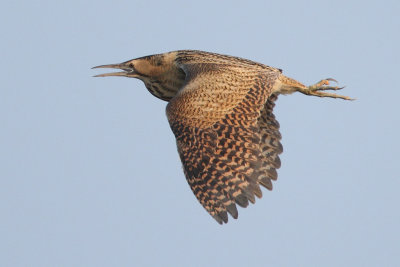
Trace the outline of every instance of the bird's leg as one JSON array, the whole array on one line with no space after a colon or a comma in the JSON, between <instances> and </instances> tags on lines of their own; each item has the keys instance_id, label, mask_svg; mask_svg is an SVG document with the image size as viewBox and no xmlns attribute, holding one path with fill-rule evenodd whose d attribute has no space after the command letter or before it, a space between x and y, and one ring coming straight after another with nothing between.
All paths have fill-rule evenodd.
<instances>
[{"instance_id":1,"label":"bird's leg","mask_svg":"<svg viewBox=\"0 0 400 267\"><path fill-rule=\"evenodd\" d=\"M350 97L336 94L323 91L330 90L340 90L344 88L345 87L331 86L329 85L331 81L338 83L337 82L336 80L331 78L327 78L327 79L322 80L315 84L304 88L298 87L297 90L298 91L302 93L307 95L311 95L320 97L341 98L339 99L350 100L355 100L351 98Z\"/></svg>"}]
</instances>

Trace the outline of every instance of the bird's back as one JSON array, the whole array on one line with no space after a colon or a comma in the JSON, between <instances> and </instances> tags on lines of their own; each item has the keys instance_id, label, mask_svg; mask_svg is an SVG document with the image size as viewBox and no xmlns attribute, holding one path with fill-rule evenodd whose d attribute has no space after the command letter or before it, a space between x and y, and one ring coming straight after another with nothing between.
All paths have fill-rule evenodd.
<instances>
[{"instance_id":1,"label":"bird's back","mask_svg":"<svg viewBox=\"0 0 400 267\"><path fill-rule=\"evenodd\" d=\"M274 71L281 72L280 69L275 68L256 62L246 59L238 57L202 51L196 50L179 50L169 53L176 53L176 62L179 64L204 64L208 65L210 64L214 64L218 66L222 66L242 69L242 71Z\"/></svg>"}]
</instances>

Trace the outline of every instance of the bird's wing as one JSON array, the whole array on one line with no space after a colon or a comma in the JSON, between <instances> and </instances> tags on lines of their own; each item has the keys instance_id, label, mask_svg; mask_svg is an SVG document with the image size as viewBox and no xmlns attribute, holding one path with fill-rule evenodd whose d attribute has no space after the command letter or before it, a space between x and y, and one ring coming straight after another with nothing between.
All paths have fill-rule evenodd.
<instances>
[{"instance_id":1,"label":"bird's wing","mask_svg":"<svg viewBox=\"0 0 400 267\"><path fill-rule=\"evenodd\" d=\"M276 169L280 168L281 163L280 161L279 154L283 153L283 148L280 142L281 138L281 135L279 131L280 126L273 113L273 109L278 96L274 94L270 95L265 104L258 119L258 126L261 140L260 141L261 156L262 160L262 168L264 175L260 175L259 179L259 183L270 190L272 190L272 185L271 180L277 180L277 174Z\"/></svg>"},{"instance_id":2,"label":"bird's wing","mask_svg":"<svg viewBox=\"0 0 400 267\"><path fill-rule=\"evenodd\" d=\"M244 73L231 67L207 66L193 64L182 67L186 74L185 85L167 106L167 113L168 119L177 141L178 151L182 162L185 175L190 186L197 198L207 211L221 224L228 221L227 211L235 218L239 215L235 203L245 208L249 201L255 203L255 196L261 197L262 193L258 184L272 190L271 180L277 179L276 170L280 164L278 155L282 150L280 143L279 125L272 114L272 110L276 96L271 94L273 84L279 74L274 72L256 73L252 72Z\"/></svg>"}]
</instances>

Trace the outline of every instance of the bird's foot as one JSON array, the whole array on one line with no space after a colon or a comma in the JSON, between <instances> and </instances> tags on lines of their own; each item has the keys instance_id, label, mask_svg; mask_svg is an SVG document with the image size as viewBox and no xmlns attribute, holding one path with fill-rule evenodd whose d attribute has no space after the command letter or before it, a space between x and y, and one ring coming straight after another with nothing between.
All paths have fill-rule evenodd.
<instances>
[{"instance_id":1,"label":"bird's foot","mask_svg":"<svg viewBox=\"0 0 400 267\"><path fill-rule=\"evenodd\" d=\"M338 98L346 100L354 100L354 99L347 96L340 95L327 92L323 91L330 90L340 90L344 88L345 87L334 86L330 86L330 82L334 82L337 83L336 79L328 78L323 80L322 80L317 83L313 85L311 85L306 88L300 88L299 91L304 94L309 95L317 96L319 97L323 97Z\"/></svg>"}]
</instances>

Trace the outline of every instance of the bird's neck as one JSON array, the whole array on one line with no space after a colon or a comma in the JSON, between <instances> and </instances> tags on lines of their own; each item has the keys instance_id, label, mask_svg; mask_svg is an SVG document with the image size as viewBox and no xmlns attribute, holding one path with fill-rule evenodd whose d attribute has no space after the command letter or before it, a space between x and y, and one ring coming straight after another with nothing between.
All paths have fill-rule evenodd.
<instances>
[{"instance_id":1,"label":"bird's neck","mask_svg":"<svg viewBox=\"0 0 400 267\"><path fill-rule=\"evenodd\" d=\"M182 69L176 68L171 68L161 75L157 77L150 77L142 80L149 92L156 97L162 100L167 101L171 100L183 86L185 79L185 74Z\"/></svg>"}]
</instances>

